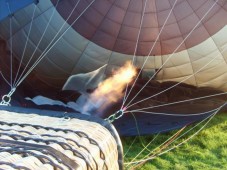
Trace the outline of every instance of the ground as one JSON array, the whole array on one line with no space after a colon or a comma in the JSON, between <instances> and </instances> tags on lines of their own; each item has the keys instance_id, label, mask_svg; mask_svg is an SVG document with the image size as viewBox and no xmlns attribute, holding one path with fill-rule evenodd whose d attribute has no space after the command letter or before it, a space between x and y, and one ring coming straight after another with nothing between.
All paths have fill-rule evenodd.
<instances>
[{"instance_id":1,"label":"ground","mask_svg":"<svg viewBox=\"0 0 227 170\"><path fill-rule=\"evenodd\" d=\"M143 170L154 170L158 169L163 170L201 170L199 169L208 170L225 170L227 167L227 113L222 113L217 115L209 122L205 128L194 137L184 144L179 147L161 155L151 160L140 166L136 167L136 169ZM131 161L140 151L144 149L143 153L135 160L140 160L144 158L144 156L151 153L153 149L159 146L167 139L175 133L173 132L163 134L159 134L156 138L156 135L149 136L143 137L137 137L134 141L134 137L122 138L124 148L125 156L125 169L129 169L133 166L127 166L127 163ZM186 139L191 136L201 128L203 124L200 124L188 134L173 143L167 147L163 149L157 149L154 153L161 153L167 149L175 146ZM186 131L194 126L190 126L183 130L181 134ZM145 149L144 148L150 142L152 143ZM136 164L129 164L134 166ZM131 150L128 150L130 147L131 146Z\"/></svg>"}]
</instances>

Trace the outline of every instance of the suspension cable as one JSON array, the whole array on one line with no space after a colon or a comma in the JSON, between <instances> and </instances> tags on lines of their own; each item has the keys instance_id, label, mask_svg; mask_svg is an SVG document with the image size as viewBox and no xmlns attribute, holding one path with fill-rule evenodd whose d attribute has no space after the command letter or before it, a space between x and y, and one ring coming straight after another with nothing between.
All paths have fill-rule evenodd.
<instances>
[{"instance_id":1,"label":"suspension cable","mask_svg":"<svg viewBox=\"0 0 227 170\"><path fill-rule=\"evenodd\" d=\"M135 111L135 112L138 111L142 111L148 109L156 108L166 106L168 106L181 103L193 101L198 100L204 99L217 96L226 95L227 93L227 92L221 92L223 93L219 93L205 96L194 98L183 100L178 101L169 103L165 103L160 105L156 105L148 107L140 108L141 109L129 110L124 113Z\"/></svg>"},{"instance_id":2,"label":"suspension cable","mask_svg":"<svg viewBox=\"0 0 227 170\"><path fill-rule=\"evenodd\" d=\"M32 18L28 33L25 44L22 54L22 57L21 57L17 72L14 80L13 86L15 86L15 83L19 73L22 63L22 62L24 58L25 53L27 46L29 38L33 24L35 14L37 7L37 5L35 5L32 16Z\"/></svg>"},{"instance_id":3,"label":"suspension cable","mask_svg":"<svg viewBox=\"0 0 227 170\"><path fill-rule=\"evenodd\" d=\"M202 130L206 127L204 126L208 126L207 125L214 117L227 103L226 101L225 103L221 105L221 106L216 109L216 111L205 119L203 121L208 119L208 121L197 131L192 135L185 140L169 149L162 152L158 154L153 157L149 157L143 160L136 161L134 162L126 163L127 165L132 164L145 162L149 160L151 160L157 157L158 156L163 155L163 154L168 152L180 146L188 141L195 136ZM181 136L176 139L178 139L183 136L181 134Z\"/></svg>"},{"instance_id":4,"label":"suspension cable","mask_svg":"<svg viewBox=\"0 0 227 170\"><path fill-rule=\"evenodd\" d=\"M147 61L150 56L150 55L152 52L157 42L161 35L161 34L163 31L167 23L167 21L168 21L175 6L178 0L175 0L175 1L172 7L171 8L171 9L165 20L163 25L160 30L155 40L155 41L152 46L151 49L150 49L148 54L138 74L132 85L132 87L131 87L129 92L127 96L126 97L125 101L123 103L122 108L123 106L124 105L132 90L135 85L136 81L138 80L139 76L141 73L143 68L144 68Z\"/></svg>"},{"instance_id":5,"label":"suspension cable","mask_svg":"<svg viewBox=\"0 0 227 170\"><path fill-rule=\"evenodd\" d=\"M87 10L95 1L96 0L93 0L82 12L69 26L59 37L51 46L44 54L39 57L39 58L28 71L21 79L16 85L16 87L20 85L24 80L33 70L41 61L48 53L53 47L53 46L57 44L57 43L65 34L71 27L71 26L77 22L75 21L79 21L78 20Z\"/></svg>"},{"instance_id":6,"label":"suspension cable","mask_svg":"<svg viewBox=\"0 0 227 170\"><path fill-rule=\"evenodd\" d=\"M126 107L131 104L131 103L140 93L147 85L154 77L161 69L169 60L174 54L181 46L184 43L197 27L208 14L213 8L217 3L220 0L216 0L214 3L204 15L193 28L189 33L177 47L173 52L162 65L158 70L158 71L153 74L155 75L152 75L150 79L145 84L129 102Z\"/></svg>"},{"instance_id":7,"label":"suspension cable","mask_svg":"<svg viewBox=\"0 0 227 170\"><path fill-rule=\"evenodd\" d=\"M140 38L142 26L144 18L146 8L147 4L147 0L146 0L144 6L142 13L141 21L140 22L139 31L138 33L135 47L132 61L132 65L134 65L135 60L137 51L138 49L139 38ZM121 108L122 109L126 99L127 89L128 91L128 86L129 84L127 83L126 89L124 94L123 101Z\"/></svg>"},{"instance_id":8,"label":"suspension cable","mask_svg":"<svg viewBox=\"0 0 227 170\"><path fill-rule=\"evenodd\" d=\"M53 7L53 10L49 20L48 19L48 23L47 23L43 33L42 34L42 35L37 44L34 51L33 52L27 63L18 79L19 80L15 80L14 86L16 86L17 82L20 80L27 68L29 64L33 58L40 44L43 39L44 35L45 35L48 28L50 24L50 22L51 22L56 10L54 8L58 8L57 7L59 3L59 0L58 0L55 6Z\"/></svg>"},{"instance_id":9,"label":"suspension cable","mask_svg":"<svg viewBox=\"0 0 227 170\"><path fill-rule=\"evenodd\" d=\"M10 14L9 17L10 15L9 24L10 39L10 85L11 89L13 88L12 83L13 76L12 74L13 70L12 66L13 68L12 64L13 66L13 57L12 52L13 44L12 29L12 22L13 14L10 7L8 0L6 3L7 3L8 10Z\"/></svg>"},{"instance_id":10,"label":"suspension cable","mask_svg":"<svg viewBox=\"0 0 227 170\"><path fill-rule=\"evenodd\" d=\"M156 93L156 94L149 97L143 99L128 106L127 104L126 108L128 108L134 105L142 102L156 96L165 92L175 87L183 82L187 80L198 73L203 69L209 65L211 63L221 54L226 50L227 50L227 47L226 47L221 51L219 52L221 53L216 56L202 67L199 69L194 73L181 81L170 87L160 92Z\"/></svg>"},{"instance_id":11,"label":"suspension cable","mask_svg":"<svg viewBox=\"0 0 227 170\"><path fill-rule=\"evenodd\" d=\"M11 96L15 91L16 89L25 79L33 70L40 62L45 56L52 48L64 35L71 27L87 10L95 1L96 0L93 0L82 12L69 26L59 37L51 46L49 49L44 51L44 54L39 57L38 59L28 71L21 79L21 76L19 77L17 82L15 83L14 87L12 87L10 92L6 95L4 95L0 104L1 105L9 105L9 104L11 100ZM75 5L77 6L79 2L81 0L78 0L78 3ZM56 37L55 35L54 39ZM53 38L52 42L54 40ZM45 48L47 49L49 47ZM9 97L9 101L8 99Z\"/></svg>"}]
</instances>

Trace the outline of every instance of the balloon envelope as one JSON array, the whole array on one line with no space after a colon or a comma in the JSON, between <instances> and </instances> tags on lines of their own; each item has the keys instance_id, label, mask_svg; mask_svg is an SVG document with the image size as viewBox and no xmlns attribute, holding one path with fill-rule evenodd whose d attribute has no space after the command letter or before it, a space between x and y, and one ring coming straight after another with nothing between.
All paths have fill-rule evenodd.
<instances>
[{"instance_id":1,"label":"balloon envelope","mask_svg":"<svg viewBox=\"0 0 227 170\"><path fill-rule=\"evenodd\" d=\"M49 44L55 42L60 35L68 28L62 37L51 49L45 56L41 63L35 68L39 79L48 84L59 87L63 85L66 79L73 74L92 71L107 63L106 73L110 73L112 69L123 65L126 60L132 60L134 54L136 54L135 62L136 66L141 67L149 54L149 56L143 70L144 76L149 76L154 70L162 67L161 71L157 74L156 79L161 82L166 81L181 81L188 78L183 82L200 87L209 86L224 90L227 88L226 81L227 76L226 57L226 52L224 50L227 41L226 12L226 1L219 1L216 5L214 0L210 1L201 0L193 1L179 0L174 4L175 1L170 1L148 0L145 6L145 1L129 0L122 1L120 0L113 1L101 0L94 1L90 7L85 10L92 1L84 1L64 0L57 2L57 0L41 0L38 4L32 21L32 14L36 5L33 4L15 13L12 19L13 39L13 50L16 57L20 60L22 56L27 36L29 40L25 52L23 62L25 65L33 54L34 61L41 55ZM9 17L0 23L0 36L9 41L10 37L9 30ZM32 28L29 35L29 29L32 22ZM137 40L138 38L138 45L136 48Z\"/></svg>"},{"instance_id":2,"label":"balloon envelope","mask_svg":"<svg viewBox=\"0 0 227 170\"><path fill-rule=\"evenodd\" d=\"M147 95L150 96L156 92L166 89L164 86L170 82L181 82L197 87L208 87L218 89L215 92L227 91L227 53L225 49L227 44L227 3L226 1L204 0L191 1L183 0L149 0L145 1L131 0L98 0L94 1L88 0L84 1L64 0L40 0L38 4L32 4L23 8L0 22L0 36L2 40L6 41L10 50L10 42L12 39L12 48L14 57L17 59L17 66L18 66L21 60L23 67L30 68L35 61L41 56L45 56L35 68L33 73L28 79L27 84L30 84L33 89L44 89L50 91L56 90L61 90L67 79L72 75L94 71L103 66L106 65L104 72L107 76L111 74L112 70L121 66L128 60L134 60L135 65L142 69L141 78L146 80L152 77L155 72L158 74L152 79L159 82L168 82L153 88L141 94L139 98L143 98ZM189 94L197 91L191 91L183 90L179 87L170 93L165 93L164 97L160 97L161 101L167 102L185 99L183 96L187 93L190 98L194 96ZM1 68L4 75L9 74L9 59L1 57ZM196 110L189 113L206 111L205 105ZM203 91L202 96L214 93L210 88L211 92L208 90ZM184 118L188 121L182 121L180 125L186 124L195 119ZM172 100L169 99L176 93L184 93L176 97ZM141 124L145 122L146 116L140 116ZM179 109L178 112L183 113L188 111ZM219 105L217 104L209 108L211 110ZM146 83L138 83L137 89L141 85ZM10 32L10 23L11 21L12 35ZM177 112L177 109L173 109L171 113ZM22 68L19 72L17 79L22 72ZM172 109L165 108L163 111L167 111ZM17 71L17 67L14 71L15 76ZM15 5L21 3L14 1ZM132 121L134 118L127 118ZM148 103L141 106L145 107ZM29 61L31 63L26 66ZM135 94L136 90L132 92Z\"/></svg>"}]
</instances>

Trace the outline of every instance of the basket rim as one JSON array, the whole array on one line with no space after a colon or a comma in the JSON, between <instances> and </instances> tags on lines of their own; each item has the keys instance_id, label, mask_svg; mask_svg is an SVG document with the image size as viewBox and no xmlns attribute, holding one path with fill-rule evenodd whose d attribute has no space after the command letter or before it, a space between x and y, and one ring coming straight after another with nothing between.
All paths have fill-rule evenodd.
<instances>
[{"instance_id":1,"label":"basket rim","mask_svg":"<svg viewBox=\"0 0 227 170\"><path fill-rule=\"evenodd\" d=\"M109 123L109 122L102 119L101 118L90 115L87 115L76 112L67 112L48 110L44 110L33 108L27 108L11 106L0 106L0 110L12 112L15 112L19 114L36 114L42 116L54 117L61 118L67 117L72 118L89 121L97 123L108 129L108 130L114 138L116 140L118 153L118 159L119 169L122 170L123 170L123 148L120 137L118 133L113 124Z\"/></svg>"}]
</instances>

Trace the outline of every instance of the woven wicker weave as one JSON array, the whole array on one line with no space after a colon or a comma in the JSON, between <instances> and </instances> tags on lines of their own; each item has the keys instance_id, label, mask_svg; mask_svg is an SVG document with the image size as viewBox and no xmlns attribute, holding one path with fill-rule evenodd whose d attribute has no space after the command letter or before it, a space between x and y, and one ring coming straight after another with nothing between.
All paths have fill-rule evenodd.
<instances>
[{"instance_id":1,"label":"woven wicker weave","mask_svg":"<svg viewBox=\"0 0 227 170\"><path fill-rule=\"evenodd\" d=\"M73 169L79 169L83 170L88 169L100 169L117 170L119 169L118 158L118 147L115 139L106 128L97 123L73 118L66 118L68 119L45 116L41 116L36 114L24 114L0 110L1 119L0 122L0 169L24 169L22 170L31 169L37 170Z\"/></svg>"}]
</instances>

